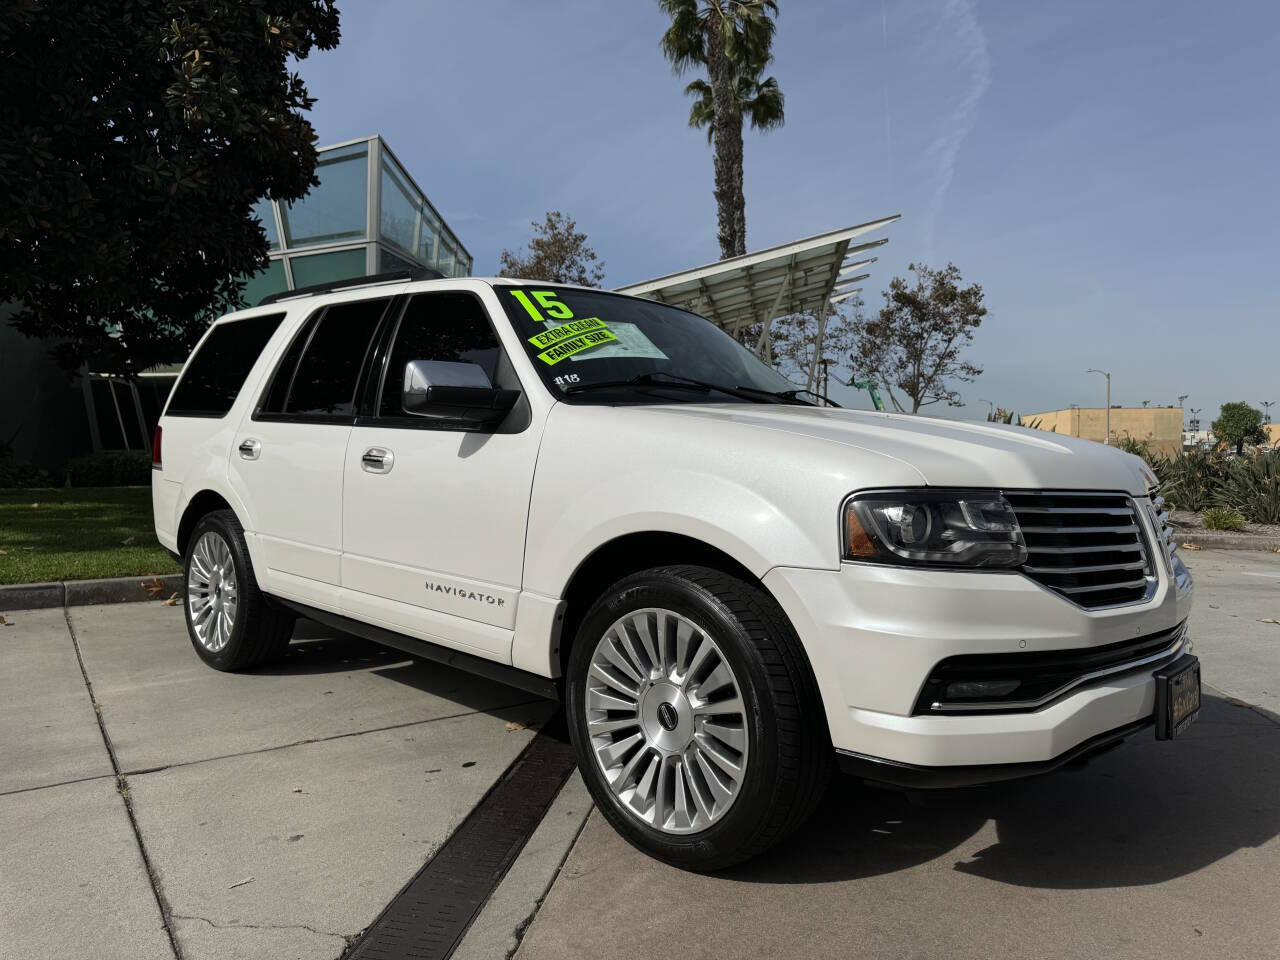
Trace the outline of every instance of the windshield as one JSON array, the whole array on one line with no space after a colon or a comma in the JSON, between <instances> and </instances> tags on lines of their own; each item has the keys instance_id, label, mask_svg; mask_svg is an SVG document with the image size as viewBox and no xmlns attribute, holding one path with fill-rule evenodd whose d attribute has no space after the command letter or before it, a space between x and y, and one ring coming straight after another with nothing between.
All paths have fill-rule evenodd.
<instances>
[{"instance_id":1,"label":"windshield","mask_svg":"<svg viewBox=\"0 0 1280 960\"><path fill-rule=\"evenodd\" d=\"M715 325L702 317L653 301L600 292L547 285L494 288L539 374L557 396L573 402L606 403L629 402L795 402L796 386Z\"/></svg>"}]
</instances>

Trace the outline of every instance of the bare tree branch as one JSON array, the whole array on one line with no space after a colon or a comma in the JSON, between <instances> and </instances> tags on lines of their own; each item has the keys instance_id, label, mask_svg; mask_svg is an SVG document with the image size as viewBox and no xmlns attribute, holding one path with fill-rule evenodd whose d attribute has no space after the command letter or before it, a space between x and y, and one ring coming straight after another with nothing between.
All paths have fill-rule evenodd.
<instances>
[{"instance_id":1,"label":"bare tree branch","mask_svg":"<svg viewBox=\"0 0 1280 960\"><path fill-rule=\"evenodd\" d=\"M950 385L951 381L971 382L982 374L982 368L959 359L962 350L972 344L973 336L987 313L980 284L961 287L961 274L953 263L938 271L914 262L907 269L916 276L913 285L896 276L884 294L885 305L873 319L859 318L853 326L854 347L849 358L855 374L873 375L884 387L896 409L906 410L893 391L895 387L910 400L912 414L924 406L944 402L951 406L961 406L960 394Z\"/></svg>"}]
</instances>

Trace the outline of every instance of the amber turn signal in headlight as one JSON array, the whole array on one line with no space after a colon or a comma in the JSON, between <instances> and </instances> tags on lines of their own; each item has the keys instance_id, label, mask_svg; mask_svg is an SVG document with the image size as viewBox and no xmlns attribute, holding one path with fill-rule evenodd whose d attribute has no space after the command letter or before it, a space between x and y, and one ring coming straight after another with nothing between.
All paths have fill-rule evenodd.
<instances>
[{"instance_id":1,"label":"amber turn signal in headlight","mask_svg":"<svg viewBox=\"0 0 1280 960\"><path fill-rule=\"evenodd\" d=\"M874 558L878 552L873 541L862 526L855 511L846 509L844 517L845 527L845 554L847 558Z\"/></svg>"}]
</instances>

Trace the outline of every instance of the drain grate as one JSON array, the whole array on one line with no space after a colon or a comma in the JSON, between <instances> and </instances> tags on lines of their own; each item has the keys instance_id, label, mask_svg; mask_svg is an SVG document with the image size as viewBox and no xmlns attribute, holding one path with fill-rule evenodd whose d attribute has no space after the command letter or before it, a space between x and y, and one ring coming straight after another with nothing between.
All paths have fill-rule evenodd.
<instances>
[{"instance_id":1,"label":"drain grate","mask_svg":"<svg viewBox=\"0 0 1280 960\"><path fill-rule=\"evenodd\" d=\"M510 867L573 769L574 761L563 718L560 713L539 732L465 820L344 955L350 960L441 960L450 956L484 903Z\"/></svg>"}]
</instances>

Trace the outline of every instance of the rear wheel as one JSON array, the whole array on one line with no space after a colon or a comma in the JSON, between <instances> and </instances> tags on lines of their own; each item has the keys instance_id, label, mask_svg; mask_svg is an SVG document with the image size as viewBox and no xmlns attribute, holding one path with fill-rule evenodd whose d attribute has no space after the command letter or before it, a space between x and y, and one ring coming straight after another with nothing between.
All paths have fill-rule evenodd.
<instances>
[{"instance_id":1,"label":"rear wheel","mask_svg":"<svg viewBox=\"0 0 1280 960\"><path fill-rule=\"evenodd\" d=\"M258 588L241 525L231 510L211 512L198 522L190 538L185 559L186 621L193 648L205 662L219 670L232 671L248 668L279 658L289 645L295 617L273 606Z\"/></svg>"},{"instance_id":2,"label":"rear wheel","mask_svg":"<svg viewBox=\"0 0 1280 960\"><path fill-rule=\"evenodd\" d=\"M830 767L830 747L820 703L802 647L779 607L759 587L715 570L688 565L645 571L618 582L587 613L569 658L566 694L571 733L583 775L601 811L629 842L661 860L689 869L715 870L746 860L779 841L804 821L821 795Z\"/></svg>"}]
</instances>

